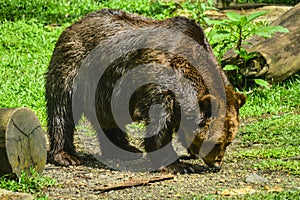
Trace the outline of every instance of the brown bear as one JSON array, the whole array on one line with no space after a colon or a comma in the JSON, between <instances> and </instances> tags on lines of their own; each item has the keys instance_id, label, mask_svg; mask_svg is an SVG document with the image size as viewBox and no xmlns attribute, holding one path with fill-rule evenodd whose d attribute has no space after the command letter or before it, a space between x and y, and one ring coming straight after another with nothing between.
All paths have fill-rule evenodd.
<instances>
[{"instance_id":1,"label":"brown bear","mask_svg":"<svg viewBox=\"0 0 300 200\"><path fill-rule=\"evenodd\" d=\"M110 157L121 157L118 152L109 152L109 148L105 147L107 141L104 137L120 148L130 152L142 152L128 143L127 135L117 124L114 119L111 102L114 85L125 74L137 66L142 67L137 73L139 79L150 79L149 83L137 88L130 97L129 106L130 117L135 121L143 121L147 125L147 136L144 141L146 152L152 153L149 157L157 168L169 165L175 154L170 143L174 132L182 132L179 138L190 154L195 157L201 157L208 166L220 169L221 164L226 148L237 135L239 109L245 102L245 96L234 91L223 72L219 67L202 29L195 21L184 17L176 17L163 20L155 20L118 10L102 9L102 10L91 13L65 30L56 44L46 76L46 94L48 121L47 125L50 142L49 161L64 166L80 164L74 145L74 131L78 116L74 118L73 97L76 86L75 82L81 72L86 70L95 59L100 63L98 68L103 71L96 88L95 97L95 107L85 102L85 95L89 95L87 91L81 96L82 108L77 108L76 112L83 112L89 117L87 110L96 109L97 120L105 135L100 135L101 149ZM111 56L116 56L113 62L108 64L107 69L102 69L106 59ZM161 105L163 111L151 112L152 106L157 104ZM164 147L168 149L162 154L156 155L155 152ZM137 43L141 44L142 48L130 48ZM182 116L186 116L190 120L185 120ZM156 119L157 123L150 123ZM158 155L162 160L157 160ZM153 84L153 80L159 82ZM170 68L174 71L169 73ZM161 74L162 70L167 72ZM184 126L179 125L185 122Z\"/></svg>"}]
</instances>

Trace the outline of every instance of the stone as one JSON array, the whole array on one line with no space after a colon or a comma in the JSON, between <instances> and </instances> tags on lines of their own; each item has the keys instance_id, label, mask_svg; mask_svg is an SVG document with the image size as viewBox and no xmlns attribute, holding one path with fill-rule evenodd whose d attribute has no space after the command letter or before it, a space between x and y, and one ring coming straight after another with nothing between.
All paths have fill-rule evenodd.
<instances>
[{"instance_id":1,"label":"stone","mask_svg":"<svg viewBox=\"0 0 300 200\"><path fill-rule=\"evenodd\" d=\"M264 183L269 181L265 178L256 174L257 173L254 173L250 175L246 178L245 182L246 181L248 183Z\"/></svg>"}]
</instances>

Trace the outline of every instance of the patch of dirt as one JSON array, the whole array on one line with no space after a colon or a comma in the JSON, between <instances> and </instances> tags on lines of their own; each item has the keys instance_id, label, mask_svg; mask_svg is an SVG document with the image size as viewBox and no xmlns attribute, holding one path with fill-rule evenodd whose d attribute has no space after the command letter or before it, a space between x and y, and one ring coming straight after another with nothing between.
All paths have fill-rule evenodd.
<instances>
[{"instance_id":1,"label":"patch of dirt","mask_svg":"<svg viewBox=\"0 0 300 200\"><path fill-rule=\"evenodd\" d=\"M202 198L208 195L215 195L215 199L222 199L227 190L249 188L251 188L257 192L267 191L268 188L278 188L285 190L299 188L300 178L283 172L263 170L256 171L249 166L262 160L256 159L248 159L236 158L232 155L237 155L240 150L255 148L255 146L244 147L240 145L237 139L227 150L222 170L216 173L210 172L201 160L182 160L182 162L195 169L195 173L177 174L172 179L150 183L145 185L104 192L99 191L100 187L110 186L122 183L129 180L142 179L149 179L166 175L158 172L140 172L116 171L108 169L90 155L86 154L80 149L80 153L85 159L85 164L80 166L60 167L47 163L44 175L56 179L59 184L54 187L47 188L44 192L50 199L180 199L185 198L190 199L196 196ZM246 178L253 173L260 175L268 180L266 183L255 184L246 182Z\"/></svg>"},{"instance_id":2,"label":"patch of dirt","mask_svg":"<svg viewBox=\"0 0 300 200\"><path fill-rule=\"evenodd\" d=\"M273 159L249 158L242 158L238 156L240 151L244 151L261 148L261 144L256 144L246 145L241 143L239 138L235 139L233 143L228 147L226 153L221 171L215 173L209 170L200 159L193 160L181 159L181 166L187 169L187 173L176 174L168 178L163 178L167 175L162 172L141 172L119 171L113 170L108 168L95 159L87 150L81 142L79 137L75 136L75 141L78 151L83 161L83 165L79 166L61 167L47 163L44 175L53 178L57 180L57 185L46 189L43 193L51 199L191 199L194 197L201 199L208 196L212 196L216 199L222 199L226 197L225 195L239 195L237 199L243 199L243 193L252 193L293 190L300 190L300 176L290 174L285 172L266 170L254 170L253 165L257 163ZM270 115L264 115L258 118L252 118L241 120L241 126L245 126L258 120L273 117ZM254 183L250 183L246 181L247 177L257 174L268 182ZM291 158L283 158L280 160L299 160L299 155ZM116 190L111 190L103 192L101 189L108 187L116 187ZM128 187L121 187L129 183L138 186ZM165 180L157 180L161 178ZM141 184L134 184L137 182Z\"/></svg>"}]
</instances>

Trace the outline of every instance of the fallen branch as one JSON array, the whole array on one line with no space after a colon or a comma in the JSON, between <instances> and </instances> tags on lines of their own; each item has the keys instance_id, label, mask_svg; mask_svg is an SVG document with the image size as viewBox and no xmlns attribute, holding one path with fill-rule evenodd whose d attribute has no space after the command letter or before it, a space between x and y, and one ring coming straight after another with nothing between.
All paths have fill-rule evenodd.
<instances>
[{"instance_id":1,"label":"fallen branch","mask_svg":"<svg viewBox=\"0 0 300 200\"><path fill-rule=\"evenodd\" d=\"M289 157L281 159L284 161L291 160L300 160L300 155L299 156Z\"/></svg>"},{"instance_id":2,"label":"fallen branch","mask_svg":"<svg viewBox=\"0 0 300 200\"><path fill-rule=\"evenodd\" d=\"M134 179L130 178L130 179L121 183L118 183L113 185L102 187L101 187L94 189L94 191L107 192L113 190L119 190L132 187L135 186L142 186L147 185L150 183L152 183L166 180L173 179L174 177L174 175L170 174L166 175L163 175L158 177L154 177L147 179L140 178L138 179Z\"/></svg>"}]
</instances>

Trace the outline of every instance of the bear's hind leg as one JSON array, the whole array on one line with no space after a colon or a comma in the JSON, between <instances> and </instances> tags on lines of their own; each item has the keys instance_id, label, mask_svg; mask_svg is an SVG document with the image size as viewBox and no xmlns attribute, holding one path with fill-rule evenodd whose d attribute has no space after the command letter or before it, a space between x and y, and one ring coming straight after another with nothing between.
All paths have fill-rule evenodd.
<instances>
[{"instance_id":1,"label":"bear's hind leg","mask_svg":"<svg viewBox=\"0 0 300 200\"><path fill-rule=\"evenodd\" d=\"M47 104L48 122L47 126L48 128L48 133L49 137L50 147L48 155L48 161L56 165L67 166L72 165L76 165L80 164L80 160L76 154L74 143L74 131L75 127L72 115L71 107L71 103L68 104L71 98L64 98L68 100L66 101L66 106L62 105L58 105L59 103L58 99L61 98L59 94L54 95L47 88L46 93Z\"/></svg>"}]
</instances>

